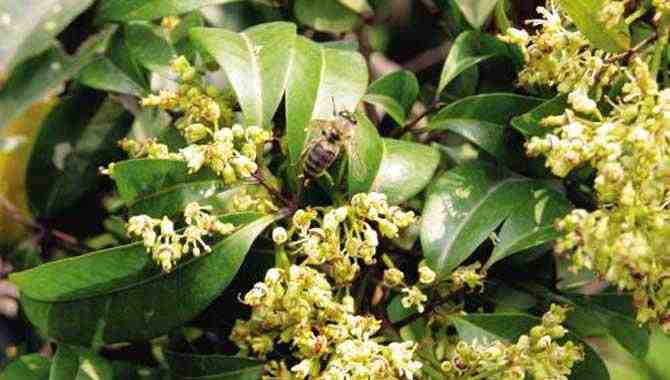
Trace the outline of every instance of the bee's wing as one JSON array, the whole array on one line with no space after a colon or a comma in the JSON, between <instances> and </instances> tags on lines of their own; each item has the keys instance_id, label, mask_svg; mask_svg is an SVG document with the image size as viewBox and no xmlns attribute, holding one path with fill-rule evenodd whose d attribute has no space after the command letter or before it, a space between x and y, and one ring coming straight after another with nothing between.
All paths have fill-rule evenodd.
<instances>
[{"instance_id":1,"label":"bee's wing","mask_svg":"<svg viewBox=\"0 0 670 380\"><path fill-rule=\"evenodd\" d=\"M355 135L357 131L353 130L352 135L348 140L347 144L345 144L349 161L349 169L350 175L354 180L359 181L364 181L368 173L369 169L365 159L362 158L361 155L362 148L359 143ZM358 128L355 125L351 128Z\"/></svg>"}]
</instances>

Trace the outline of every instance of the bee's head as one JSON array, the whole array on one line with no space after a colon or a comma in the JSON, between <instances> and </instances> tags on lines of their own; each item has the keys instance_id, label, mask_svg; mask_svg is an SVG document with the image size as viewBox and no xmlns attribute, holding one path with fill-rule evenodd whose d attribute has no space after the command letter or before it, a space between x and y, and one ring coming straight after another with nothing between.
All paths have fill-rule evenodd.
<instances>
[{"instance_id":1,"label":"bee's head","mask_svg":"<svg viewBox=\"0 0 670 380\"><path fill-rule=\"evenodd\" d=\"M326 128L322 130L323 137L324 136L330 143L335 143L341 140L342 136L341 131L337 128Z\"/></svg>"}]
</instances>

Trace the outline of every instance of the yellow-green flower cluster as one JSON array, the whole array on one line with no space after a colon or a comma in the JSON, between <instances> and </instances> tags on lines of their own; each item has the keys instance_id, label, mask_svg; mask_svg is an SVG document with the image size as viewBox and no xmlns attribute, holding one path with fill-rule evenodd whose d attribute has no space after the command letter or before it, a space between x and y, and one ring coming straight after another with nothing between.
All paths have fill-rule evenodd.
<instances>
[{"instance_id":1,"label":"yellow-green flower cluster","mask_svg":"<svg viewBox=\"0 0 670 380\"><path fill-rule=\"evenodd\" d=\"M531 329L528 335L522 335L514 344L497 341L489 343L474 341L471 345L461 341L455 347L449 359L443 362L441 367L446 379L450 380L473 379L502 380L520 380L528 378L551 380L567 380L575 363L584 359L583 349L571 341L560 344L556 340L563 338L567 331L562 325L566 315L567 309L552 304L550 311L543 316L541 325L536 326Z\"/></svg>"},{"instance_id":2,"label":"yellow-green flower cluster","mask_svg":"<svg viewBox=\"0 0 670 380\"><path fill-rule=\"evenodd\" d=\"M548 1L547 7L539 7L538 11L544 18L527 21L538 30L531 36L526 30L510 28L506 34L500 37L503 41L519 45L524 55L526 63L524 68L519 74L520 84L527 87L556 87L561 93L570 93L577 90L589 89L594 92L598 92L612 82L618 72L619 66L608 61L611 55L601 50L591 48L586 37L573 26L569 18L563 14L553 1ZM615 3L603 9L608 18L618 17L618 7Z\"/></svg>"},{"instance_id":3,"label":"yellow-green flower cluster","mask_svg":"<svg viewBox=\"0 0 670 380\"><path fill-rule=\"evenodd\" d=\"M545 46L546 52L554 58L535 56L530 50L541 47L541 40L562 35L569 21L555 8L552 12L542 11L547 19L538 23L543 29L528 41L528 66L522 76L522 85L540 84L557 87L559 91L569 93L568 100L571 106L564 114L543 119L542 126L552 129L544 137L534 137L526 144L527 152L533 156L542 155L546 157L546 164L555 175L564 177L577 167L589 165L596 171L594 187L599 207L595 212L576 210L556 225L565 234L556 245L557 253L573 252L574 269L586 268L594 271L623 290L633 292L640 322L655 321L666 325L670 319L670 281L665 280L670 273L670 261L664 253L670 238L668 202L670 191L670 89L660 89L642 49L625 65L616 62L584 41L563 53ZM608 99L612 109L602 115L596 103L604 86L609 85L614 74L626 80L618 99ZM612 23L622 18L620 1L610 1L605 4L600 16L611 18ZM583 57L600 57L600 64L591 66ZM556 66L548 70L542 61L555 59ZM662 12L665 1L655 1L653 5ZM573 67L575 63L583 68Z\"/></svg>"},{"instance_id":4,"label":"yellow-green flower cluster","mask_svg":"<svg viewBox=\"0 0 670 380\"><path fill-rule=\"evenodd\" d=\"M171 271L178 261L187 255L191 254L196 257L203 253L211 252L211 247L203 240L213 234L228 235L236 229L232 224L222 222L209 213L212 207L202 206L195 202L188 204L184 212L185 228L179 232L175 230L173 221L166 217L161 219L153 218L147 215L139 215L131 217L126 226L126 230L129 235L140 237L144 245L151 254L154 260L159 263L165 272Z\"/></svg>"},{"instance_id":5,"label":"yellow-green flower cluster","mask_svg":"<svg viewBox=\"0 0 670 380\"><path fill-rule=\"evenodd\" d=\"M557 245L557 252L573 252L575 268L587 268L596 271L623 290L632 291L639 309L638 318L640 322L669 320L670 316L670 284L664 281L670 271L670 262L664 253L670 238L668 202L670 190L670 89L659 90L657 83L650 75L647 64L637 58L625 72L630 81L624 86L622 97L607 116L601 117L588 116L569 110L562 116L545 119L544 124L554 128L550 134L532 139L527 146L530 155L544 154L547 158L547 164L556 175L564 176L576 167L588 163L597 171L594 186L601 208L591 213L578 209L557 225L566 235Z\"/></svg>"},{"instance_id":6,"label":"yellow-green flower cluster","mask_svg":"<svg viewBox=\"0 0 670 380\"><path fill-rule=\"evenodd\" d=\"M411 211L403 211L400 207L388 205L385 195L378 193L362 193L353 196L350 204L335 208L316 208L299 210L293 215L291 227L287 230L279 226L273 233L276 243L284 245L290 254L304 259L304 263L310 265L326 265L328 274L338 284L349 284L355 279L360 269L359 260L368 265L375 264L380 235L390 239L399 237L399 232L415 221L415 214Z\"/></svg>"},{"instance_id":7,"label":"yellow-green flower cluster","mask_svg":"<svg viewBox=\"0 0 670 380\"><path fill-rule=\"evenodd\" d=\"M258 170L257 159L273 136L270 132L257 126L243 126L239 124L232 124L233 115L229 99L212 86L206 86L201 76L182 56L173 61L172 68L182 82L176 91L164 90L157 95L151 95L141 101L144 106L158 107L183 114L175 123L176 127L189 144L175 153L170 152L167 146L152 139L146 141L122 140L121 146L133 158L177 159L186 161L190 172L195 173L205 166L210 168L228 184L234 183L241 179L249 178Z\"/></svg>"},{"instance_id":8,"label":"yellow-green flower cluster","mask_svg":"<svg viewBox=\"0 0 670 380\"><path fill-rule=\"evenodd\" d=\"M290 372L295 379L337 380L342 379L412 379L422 367L420 362L413 360L416 343L410 342L382 344L375 336L381 327L381 322L373 317L355 315L353 298L346 295L336 296L325 274L304 264L291 266L285 270L274 268L268 271L264 282L258 283L244 297L244 302L252 308L252 317L247 321L237 320L230 337L240 348L243 354L265 357L276 348L277 343L291 346L291 354L300 361L288 370L285 363L274 362L268 365L266 379L284 378L281 373Z\"/></svg>"}]
</instances>

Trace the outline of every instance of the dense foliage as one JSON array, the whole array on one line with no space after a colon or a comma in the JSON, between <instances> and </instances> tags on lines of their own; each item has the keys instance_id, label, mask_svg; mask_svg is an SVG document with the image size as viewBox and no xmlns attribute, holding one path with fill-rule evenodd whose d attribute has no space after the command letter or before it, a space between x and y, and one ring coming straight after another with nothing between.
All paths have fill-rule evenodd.
<instances>
[{"instance_id":1,"label":"dense foliage","mask_svg":"<svg viewBox=\"0 0 670 380\"><path fill-rule=\"evenodd\" d=\"M617 377L614 346L642 378L665 378L654 360L670 327L670 261L664 251L670 240L670 2L664 0L549 0L545 2L502 0L257 0L0 0L0 289L1 339L8 341L0 379L242 379L247 380L608 379Z\"/></svg>"}]
</instances>

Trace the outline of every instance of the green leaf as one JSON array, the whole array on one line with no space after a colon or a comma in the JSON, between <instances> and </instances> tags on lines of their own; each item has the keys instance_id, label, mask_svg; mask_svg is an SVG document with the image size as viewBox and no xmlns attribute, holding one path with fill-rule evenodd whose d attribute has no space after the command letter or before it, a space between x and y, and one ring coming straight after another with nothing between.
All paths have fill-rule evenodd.
<instances>
[{"instance_id":1,"label":"green leaf","mask_svg":"<svg viewBox=\"0 0 670 380\"><path fill-rule=\"evenodd\" d=\"M505 127L501 125L479 120L467 119L434 119L426 126L426 130L435 131L449 131L457 134L463 137L494 157L500 162L504 163L508 156L508 150L505 139Z\"/></svg>"},{"instance_id":2,"label":"green leaf","mask_svg":"<svg viewBox=\"0 0 670 380\"><path fill-rule=\"evenodd\" d=\"M28 355L24 355L9 363L0 374L0 380L48 380L51 363L50 360L38 354L30 354Z\"/></svg>"},{"instance_id":3,"label":"green leaf","mask_svg":"<svg viewBox=\"0 0 670 380\"><path fill-rule=\"evenodd\" d=\"M387 195L389 203L394 204L402 203L412 198L424 189L432 179L440 160L439 152L434 148L421 144L392 139L383 139L384 147L384 153L379 170L370 190L383 193Z\"/></svg>"},{"instance_id":4,"label":"green leaf","mask_svg":"<svg viewBox=\"0 0 670 380\"><path fill-rule=\"evenodd\" d=\"M497 3L500 0L453 0L456 4L469 24L476 29L480 30L487 21L493 12Z\"/></svg>"},{"instance_id":5,"label":"green leaf","mask_svg":"<svg viewBox=\"0 0 670 380\"><path fill-rule=\"evenodd\" d=\"M55 38L67 25L92 4L94 0L24 0L20 1L4 0L0 3L0 14L4 18L0 28L0 84L4 77L8 76L16 65L24 60L40 54L55 44Z\"/></svg>"},{"instance_id":6,"label":"green leaf","mask_svg":"<svg viewBox=\"0 0 670 380\"><path fill-rule=\"evenodd\" d=\"M403 126L406 121L407 115L406 111L401 107L403 106L393 98L389 96L377 94L367 94L363 96L362 100L370 104L378 106L388 113L391 117L398 125Z\"/></svg>"},{"instance_id":7,"label":"green leaf","mask_svg":"<svg viewBox=\"0 0 670 380\"><path fill-rule=\"evenodd\" d=\"M407 122L406 118L417 99L419 91L419 85L415 75L411 72L405 70L401 70L386 75L373 82L369 87L363 101L380 106L392 117L397 124L402 126Z\"/></svg>"},{"instance_id":8,"label":"green leaf","mask_svg":"<svg viewBox=\"0 0 670 380\"><path fill-rule=\"evenodd\" d=\"M143 107L135 116L131 129L128 135L129 138L142 141L152 138L159 138L159 141L163 143L168 143L169 148L176 148L171 146L169 140L165 141L167 136L171 136L174 132L170 127L172 119L170 115L166 111L156 108Z\"/></svg>"},{"instance_id":9,"label":"green leaf","mask_svg":"<svg viewBox=\"0 0 670 380\"><path fill-rule=\"evenodd\" d=\"M79 70L93 60L105 47L114 29L106 29L87 40L74 56L68 56L58 47L51 48L42 54L25 62L15 70L0 91L0 130L4 127L15 117L21 114L33 103L56 91L65 82L77 74Z\"/></svg>"},{"instance_id":10,"label":"green leaf","mask_svg":"<svg viewBox=\"0 0 670 380\"><path fill-rule=\"evenodd\" d=\"M125 33L126 45L137 62L149 70L167 75L171 72L170 67L170 62L175 58L176 54L173 47L164 37L161 33L161 30L152 24L144 22L130 22L125 29Z\"/></svg>"},{"instance_id":11,"label":"green leaf","mask_svg":"<svg viewBox=\"0 0 670 380\"><path fill-rule=\"evenodd\" d=\"M542 136L548 133L550 129L541 127L540 122L545 118L551 116L555 116L563 114L568 106L567 101L567 96L563 95L558 95L558 96L539 105L535 108L524 114L513 118L511 122L512 127L522 133L525 137Z\"/></svg>"},{"instance_id":12,"label":"green leaf","mask_svg":"<svg viewBox=\"0 0 670 380\"><path fill-rule=\"evenodd\" d=\"M49 380L114 380L114 374L112 364L87 349L60 344L53 360L53 364L50 371Z\"/></svg>"},{"instance_id":13,"label":"green leaf","mask_svg":"<svg viewBox=\"0 0 670 380\"><path fill-rule=\"evenodd\" d=\"M268 126L280 102L285 89L289 70L293 57L294 45L296 37L296 28L294 24L283 22L274 22L256 26L239 33L234 33L223 29L205 28L195 28L191 30L191 38L206 51L214 57L224 70L236 94L248 125Z\"/></svg>"},{"instance_id":14,"label":"green leaf","mask_svg":"<svg viewBox=\"0 0 670 380\"><path fill-rule=\"evenodd\" d=\"M484 339L490 340L499 339L515 341L522 335L528 333L532 327L541 324L541 319L536 317L522 314L502 313L498 314L473 314L456 317L450 317L461 337L468 342L476 339L480 342ZM565 339L581 343L585 352L585 360L576 364L569 378L575 380L587 379L602 380L610 379L606 365L597 353L587 344L572 333L568 333Z\"/></svg>"},{"instance_id":15,"label":"green leaf","mask_svg":"<svg viewBox=\"0 0 670 380\"><path fill-rule=\"evenodd\" d=\"M501 125L505 127L514 116L521 115L532 110L544 102L543 99L506 93L491 93L472 96L458 100L441 109L429 122L436 123L441 120L452 119L465 119L478 120Z\"/></svg>"},{"instance_id":16,"label":"green leaf","mask_svg":"<svg viewBox=\"0 0 670 380\"><path fill-rule=\"evenodd\" d=\"M318 1L308 0L295 0L293 10L295 16L300 23L308 26L318 31L334 33L341 33L353 30L359 22L359 17L356 12L343 5L339 0L322 0Z\"/></svg>"},{"instance_id":17,"label":"green leaf","mask_svg":"<svg viewBox=\"0 0 670 380\"><path fill-rule=\"evenodd\" d=\"M298 37L295 43L295 52L289 75L285 100L288 147L292 165L297 164L303 151L307 136L307 130L311 120L332 120L338 112L345 110L354 111L365 91L368 81L368 70L364 59L358 52L324 47L303 37Z\"/></svg>"},{"instance_id":18,"label":"green leaf","mask_svg":"<svg viewBox=\"0 0 670 380\"><path fill-rule=\"evenodd\" d=\"M131 205L139 199L159 192L177 185L198 181L213 179L202 171L195 175L189 174L186 162L175 160L147 159L135 159L119 162L114 165L111 176L116 183L119 194L123 200L127 205Z\"/></svg>"},{"instance_id":19,"label":"green leaf","mask_svg":"<svg viewBox=\"0 0 670 380\"><path fill-rule=\"evenodd\" d=\"M449 83L462 73L470 68L474 67L479 63L483 61L499 55L511 55L510 50L508 46L494 37L474 31L467 31L460 34L454 42L444 64L436 94L439 96ZM472 0L478 2L478 0Z\"/></svg>"},{"instance_id":20,"label":"green leaf","mask_svg":"<svg viewBox=\"0 0 670 380\"><path fill-rule=\"evenodd\" d=\"M554 227L555 220L564 216L571 210L571 204L564 195L547 187L542 187L531 192L529 197L511 215L503 225L498 235L498 242L487 264L489 266L511 255L556 239L561 235Z\"/></svg>"},{"instance_id":21,"label":"green leaf","mask_svg":"<svg viewBox=\"0 0 670 380\"><path fill-rule=\"evenodd\" d=\"M589 40L596 48L605 50L614 53L621 52L629 49L631 44L630 32L627 25L623 19L612 29L607 28L605 23L601 21L599 15L602 8L602 0L559 0L560 8L565 11L577 27Z\"/></svg>"},{"instance_id":22,"label":"green leaf","mask_svg":"<svg viewBox=\"0 0 670 380\"><path fill-rule=\"evenodd\" d=\"M107 91L134 95L140 97L146 95L147 91L139 84L132 79L108 58L104 57L100 57L92 62L81 70L77 78L79 82L92 88Z\"/></svg>"},{"instance_id":23,"label":"green leaf","mask_svg":"<svg viewBox=\"0 0 670 380\"><path fill-rule=\"evenodd\" d=\"M100 2L98 10L98 19L101 21L119 21L142 20L152 20L171 15L177 15L211 5L230 3L239 1L241 0L104 0Z\"/></svg>"},{"instance_id":24,"label":"green leaf","mask_svg":"<svg viewBox=\"0 0 670 380\"><path fill-rule=\"evenodd\" d=\"M74 204L89 191L96 188L99 181L98 167L105 164L115 157L117 149L116 142L125 135L130 118L122 106L110 99L102 100L88 92L83 92L65 99L47 116L37 136L34 148L28 164L26 183L29 202L33 210L40 216L52 216L62 212Z\"/></svg>"},{"instance_id":25,"label":"green leaf","mask_svg":"<svg viewBox=\"0 0 670 380\"><path fill-rule=\"evenodd\" d=\"M368 192L372 186L381 166L382 158L384 154L384 145L383 141L374 125L363 113L356 113L357 124L350 142L350 146L347 150L348 158L348 190L351 195L362 192Z\"/></svg>"},{"instance_id":26,"label":"green leaf","mask_svg":"<svg viewBox=\"0 0 670 380\"><path fill-rule=\"evenodd\" d=\"M199 355L195 354L179 353L171 351L164 351L167 361L169 367L176 380L198 379L217 380L260 380L264 367L264 363L259 361L238 357L219 355Z\"/></svg>"},{"instance_id":27,"label":"green leaf","mask_svg":"<svg viewBox=\"0 0 670 380\"><path fill-rule=\"evenodd\" d=\"M569 316L567 323L574 331L580 332L583 325L587 324L604 329L606 333L615 338L618 343L636 357L642 359L647 355L650 341L650 331L645 327L639 325L635 318L635 312L631 296L613 293L605 293L595 295L569 294L565 295L572 303L574 310Z\"/></svg>"},{"instance_id":28,"label":"green leaf","mask_svg":"<svg viewBox=\"0 0 670 380\"><path fill-rule=\"evenodd\" d=\"M447 275L470 256L473 252L526 197L533 182L525 178L513 176L502 169L481 161L475 161L455 168L443 174L429 187L424 208L421 230L421 241L425 256L430 267L442 278Z\"/></svg>"},{"instance_id":29,"label":"green leaf","mask_svg":"<svg viewBox=\"0 0 670 380\"><path fill-rule=\"evenodd\" d=\"M21 301L27 318L45 334L56 341L84 345L96 345L133 340L146 340L163 334L191 319L204 310L232 281L256 237L280 215L263 217L247 225L212 247L211 253L180 263L171 273L155 272L152 276L147 275L147 266L152 265L149 256L140 245L132 245L49 263L28 271L12 274L11 279L21 290ZM225 220L239 224L234 215Z\"/></svg>"}]
</instances>

